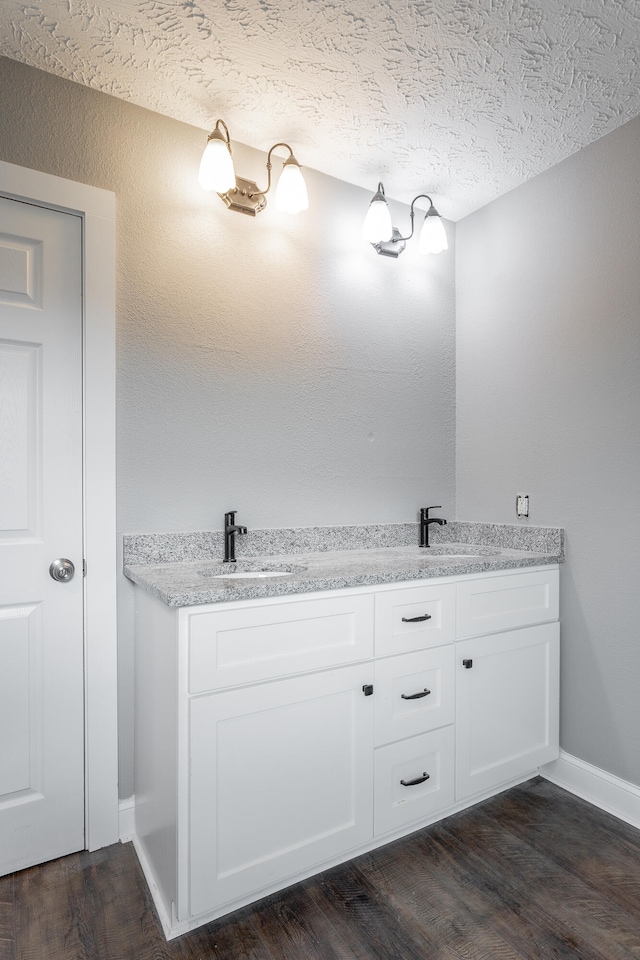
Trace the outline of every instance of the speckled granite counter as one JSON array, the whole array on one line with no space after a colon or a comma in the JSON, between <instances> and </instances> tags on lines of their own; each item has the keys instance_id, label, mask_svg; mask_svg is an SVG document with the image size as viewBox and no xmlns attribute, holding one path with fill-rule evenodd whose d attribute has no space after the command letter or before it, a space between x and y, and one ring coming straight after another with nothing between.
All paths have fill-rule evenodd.
<instances>
[{"instance_id":1,"label":"speckled granite counter","mask_svg":"<svg viewBox=\"0 0 640 960\"><path fill-rule=\"evenodd\" d=\"M370 526L256 530L237 538L237 566L221 565L224 538L221 531L185 534L127 535L124 539L124 571L127 577L172 607L251 599L502 570L563 562L564 532L559 528L453 522L430 531L432 547L424 549L418 547L418 524L391 524ZM246 578L249 571L255 578Z\"/></svg>"}]
</instances>

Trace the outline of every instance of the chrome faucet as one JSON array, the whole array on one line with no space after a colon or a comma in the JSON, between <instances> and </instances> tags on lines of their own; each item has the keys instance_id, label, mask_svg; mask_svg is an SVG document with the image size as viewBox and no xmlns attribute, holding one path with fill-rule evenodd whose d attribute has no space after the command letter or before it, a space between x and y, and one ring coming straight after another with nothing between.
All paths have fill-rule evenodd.
<instances>
[{"instance_id":1,"label":"chrome faucet","mask_svg":"<svg viewBox=\"0 0 640 960\"><path fill-rule=\"evenodd\" d=\"M231 511L224 514L224 563L236 563L235 550L235 538L237 534L247 534L247 527L235 524L235 516L237 511Z\"/></svg>"},{"instance_id":2,"label":"chrome faucet","mask_svg":"<svg viewBox=\"0 0 640 960\"><path fill-rule=\"evenodd\" d=\"M436 523L439 525L445 525L447 521L441 518L435 518L429 517L429 510L434 509L441 509L441 505L429 507L420 509L420 547L429 547L429 524Z\"/></svg>"}]
</instances>

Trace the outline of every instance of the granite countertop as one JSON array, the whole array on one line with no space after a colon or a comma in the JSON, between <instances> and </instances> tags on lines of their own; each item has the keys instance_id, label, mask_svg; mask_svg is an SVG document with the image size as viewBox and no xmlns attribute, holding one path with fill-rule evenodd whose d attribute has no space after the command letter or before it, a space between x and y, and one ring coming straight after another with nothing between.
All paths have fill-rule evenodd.
<instances>
[{"instance_id":1,"label":"granite countertop","mask_svg":"<svg viewBox=\"0 0 640 960\"><path fill-rule=\"evenodd\" d=\"M496 571L563 562L563 531L559 528L523 527L507 525L455 523L439 528L430 548L417 547L417 524L380 525L375 527L333 528L305 528L281 531L253 531L253 538L240 549L244 537L238 537L238 564L222 564L221 531L204 534L127 535L124 540L125 576L172 607L225 602ZM276 572L277 576L242 577L242 572ZM271 549L255 552L266 546Z\"/></svg>"}]
</instances>

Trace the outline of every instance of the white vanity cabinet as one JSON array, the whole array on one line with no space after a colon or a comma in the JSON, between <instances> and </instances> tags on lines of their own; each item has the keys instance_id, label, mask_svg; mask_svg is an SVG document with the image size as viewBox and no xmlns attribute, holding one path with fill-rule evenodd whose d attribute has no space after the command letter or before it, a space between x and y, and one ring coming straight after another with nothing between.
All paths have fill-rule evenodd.
<instances>
[{"instance_id":1,"label":"white vanity cabinet","mask_svg":"<svg viewBox=\"0 0 640 960\"><path fill-rule=\"evenodd\" d=\"M552 566L540 568L172 609L141 589L136 591L136 848L168 938L175 936L316 872L407 833L535 773L539 764L557 756L558 570Z\"/></svg>"}]
</instances>

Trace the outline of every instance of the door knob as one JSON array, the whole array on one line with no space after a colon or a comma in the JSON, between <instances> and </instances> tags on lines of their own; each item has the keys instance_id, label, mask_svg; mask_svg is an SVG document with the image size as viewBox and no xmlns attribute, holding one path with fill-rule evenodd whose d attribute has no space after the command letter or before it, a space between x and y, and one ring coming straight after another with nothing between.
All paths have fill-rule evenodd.
<instances>
[{"instance_id":1,"label":"door knob","mask_svg":"<svg viewBox=\"0 0 640 960\"><path fill-rule=\"evenodd\" d=\"M65 558L60 558L53 561L49 568L50 577L59 582L68 582L73 578L75 571L75 566L71 561Z\"/></svg>"}]
</instances>

